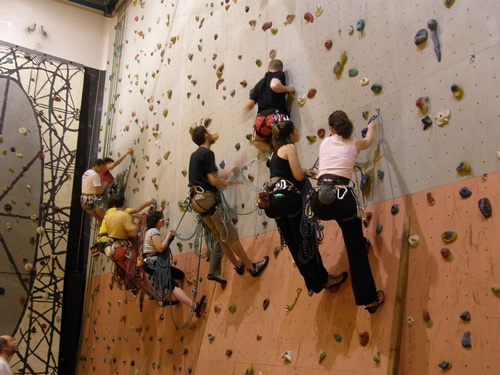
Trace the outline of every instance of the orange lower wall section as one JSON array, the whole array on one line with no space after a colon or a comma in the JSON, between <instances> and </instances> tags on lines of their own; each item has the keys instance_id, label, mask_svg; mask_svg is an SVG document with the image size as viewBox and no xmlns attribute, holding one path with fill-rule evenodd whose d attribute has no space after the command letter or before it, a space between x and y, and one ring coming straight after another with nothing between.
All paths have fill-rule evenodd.
<instances>
[{"instance_id":1,"label":"orange lower wall section","mask_svg":"<svg viewBox=\"0 0 500 375\"><path fill-rule=\"evenodd\" d=\"M500 286L499 223L500 173L489 175L487 180L474 178L430 191L436 203L432 206L427 201L427 191L412 195L410 234L418 234L421 242L409 251L410 263L404 316L393 317L402 242L405 201L404 197L367 207L374 215L365 230L374 247L370 252L370 262L378 289L385 290L386 302L374 315L369 315L363 308L355 306L349 278L336 294L326 291L309 297L299 273L286 249L274 257L273 250L279 243L279 234L275 231L241 240L253 260L267 254L271 259L268 267L261 277L254 279L250 275L238 276L226 260L223 264L223 276L229 281L225 290L213 282L206 280L207 262L201 259L198 293L207 295L208 301L204 315L200 319L194 318L188 328L177 330L172 319L180 326L186 323L190 309L182 305L160 308L146 297L141 313L138 300L133 301L129 292L110 287L111 274L106 274L89 280L88 303L78 374L244 374L251 363L255 374L388 374L393 319L404 319L398 374L442 374L439 362L448 361L453 365L450 373L462 374L473 373L479 374L494 373L500 366L498 339L500 335L500 299L490 288ZM320 248L326 268L335 273L348 270L347 258L339 228L332 221L325 223L325 238ZM184 270L187 279L196 279L198 260L194 253L177 256L178 267ZM487 219L479 212L477 201L487 196L493 204L493 216ZM441 238L443 231L456 231L459 237L454 243L445 244ZM462 348L461 339L465 331L471 331L472 348ZM459 189L466 185L474 193L467 199L460 198ZM446 261L439 253L442 247L448 247L454 257ZM471 322L463 322L458 315L467 309L471 313ZM369 343L362 347L358 335L368 331ZM284 362L281 355L286 351L291 351L292 362ZM431 321L426 324L421 316L424 309L430 313ZM392 204L399 204L400 210L395 216L390 213ZM190 296L192 287L185 281L182 287ZM269 298L269 307L264 311L262 302ZM377 224L384 225L381 234L376 233ZM285 306L294 304L293 310L286 312ZM233 314L228 307L234 304L237 309ZM326 356L320 363L318 357L324 351ZM341 335L341 343L335 340L333 335ZM413 325L408 323L408 316L413 318Z\"/></svg>"}]
</instances>

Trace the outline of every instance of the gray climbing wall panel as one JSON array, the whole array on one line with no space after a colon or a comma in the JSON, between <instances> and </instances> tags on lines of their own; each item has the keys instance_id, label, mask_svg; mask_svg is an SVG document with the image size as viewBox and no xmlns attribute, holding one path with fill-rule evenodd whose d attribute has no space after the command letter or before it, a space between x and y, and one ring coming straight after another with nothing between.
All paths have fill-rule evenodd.
<instances>
[{"instance_id":1,"label":"gray climbing wall panel","mask_svg":"<svg viewBox=\"0 0 500 375\"><path fill-rule=\"evenodd\" d=\"M498 107L499 88L496 70L499 48L498 13L500 3L492 0L478 6L457 2L448 9L443 2L427 1L415 3L391 1L323 2L323 14L315 16L316 2L289 2L271 1L261 5L248 1L214 3L156 2L132 2L123 16L118 19L123 40L116 40L114 53L119 59L110 59L110 67L115 63L119 73L111 77L110 86L117 80L117 93L108 104L108 125L112 140L103 152L117 152L133 146L137 158L129 190L136 195L130 199L139 201L145 196L159 196L169 201L172 223L178 223L177 201L185 199L187 180L180 172L188 168L188 157L195 147L188 135L188 128L212 118L211 130L222 137L213 147L218 161L245 166L259 154L244 137L251 132L254 112L245 115L243 110L250 89L265 73L271 49L284 62L289 80L297 89L296 98L306 95L310 87L317 90L316 96L301 107L294 101L291 115L303 135L298 147L304 166L311 167L316 159L320 142L311 143L305 138L326 125L328 115L335 109L345 109L355 125L357 136L366 124L361 112L367 111L370 117L380 107L382 120L376 145L360 155L365 172L385 171L384 180L375 179L366 193L368 202L377 202L498 170L500 163L496 152L499 146ZM227 190L227 197L235 212L248 213L254 208L255 192L248 184ZM417 47L413 40L416 32L427 25L429 19L436 19L442 57L438 63L431 38ZM239 217L240 235L246 236L272 229L274 225L261 226L261 220L253 214ZM435 123L424 132L416 100L424 96L429 97L430 107L427 114ZM255 177L254 187L258 188L267 178L266 168L260 160L250 166L248 172ZM347 52L348 60L342 73L336 77L332 70L342 51ZM438 126L434 118L440 110L449 110L451 114L448 125ZM460 101L455 98L449 87L456 83L466 92ZM464 160L472 166L469 174L459 175L455 169ZM375 82L383 86L382 93L374 94L369 88ZM308 24L303 17L305 11L314 14L314 22ZM215 69L222 64L224 68L219 86ZM185 233L192 231L192 224L183 223L179 229ZM347 71L352 68L359 70L358 76L350 78ZM363 31L355 30L359 20L366 21ZM329 38L334 45L328 51L323 44ZM262 31L264 22L272 22L272 29ZM369 84L361 87L360 79L369 77ZM284 25L288 15L295 15L293 22ZM237 142L244 146L238 151L233 147ZM246 209L239 208L243 200Z\"/></svg>"}]
</instances>

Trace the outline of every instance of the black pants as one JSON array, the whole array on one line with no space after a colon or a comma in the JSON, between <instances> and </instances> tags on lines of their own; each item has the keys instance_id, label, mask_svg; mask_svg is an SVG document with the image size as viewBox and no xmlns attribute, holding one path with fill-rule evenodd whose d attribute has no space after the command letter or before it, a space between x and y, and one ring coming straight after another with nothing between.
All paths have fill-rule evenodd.
<instances>
[{"instance_id":1,"label":"black pants","mask_svg":"<svg viewBox=\"0 0 500 375\"><path fill-rule=\"evenodd\" d=\"M303 277L308 290L312 290L316 293L321 292L326 281L327 283L328 273L323 264L319 251L316 252L314 257L306 262L308 263L302 263L299 258L299 252L303 237L300 232L300 226L301 218L304 214L302 207L302 203L301 196L297 194L293 194L286 197L286 201L280 202L280 207L283 207L284 212L288 213L293 212L296 216L282 216L275 219L282 239L286 243L299 271Z\"/></svg>"},{"instance_id":2,"label":"black pants","mask_svg":"<svg viewBox=\"0 0 500 375\"><path fill-rule=\"evenodd\" d=\"M330 205L321 207L323 210L327 209L331 212L331 217L337 222L341 229L345 244L348 257L353 292L355 299L356 305L367 305L377 300L377 292L369 262L365 238L364 238L361 219L357 218L357 206L355 198L350 190L345 195L343 199L337 199Z\"/></svg>"}]
</instances>

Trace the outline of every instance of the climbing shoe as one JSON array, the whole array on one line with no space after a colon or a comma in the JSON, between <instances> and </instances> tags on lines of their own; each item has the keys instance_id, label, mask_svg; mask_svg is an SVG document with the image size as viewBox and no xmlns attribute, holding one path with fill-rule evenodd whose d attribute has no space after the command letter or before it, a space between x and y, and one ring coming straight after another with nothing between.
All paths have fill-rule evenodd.
<instances>
[{"instance_id":1,"label":"climbing shoe","mask_svg":"<svg viewBox=\"0 0 500 375\"><path fill-rule=\"evenodd\" d=\"M333 275L329 273L328 276L327 282L324 284L324 288L328 288L334 286L342 284L347 278L348 277L348 273L346 272L344 272L338 275Z\"/></svg>"},{"instance_id":2,"label":"climbing shoe","mask_svg":"<svg viewBox=\"0 0 500 375\"><path fill-rule=\"evenodd\" d=\"M269 260L269 256L265 256L265 257L254 263L253 263L255 270L255 271L248 269L248 271L251 275L252 277L256 277L265 269L267 265Z\"/></svg>"},{"instance_id":3,"label":"climbing shoe","mask_svg":"<svg viewBox=\"0 0 500 375\"><path fill-rule=\"evenodd\" d=\"M227 280L223 279L220 275L217 275L209 274L207 277L208 280L215 281L219 283L224 287L227 283Z\"/></svg>"},{"instance_id":4,"label":"climbing shoe","mask_svg":"<svg viewBox=\"0 0 500 375\"><path fill-rule=\"evenodd\" d=\"M242 263L240 267L236 267L234 268L237 274L239 275L243 275L245 270L245 267L243 263Z\"/></svg>"},{"instance_id":5,"label":"climbing shoe","mask_svg":"<svg viewBox=\"0 0 500 375\"><path fill-rule=\"evenodd\" d=\"M201 317L201 313L206 302L206 297L207 296L203 295L200 300L197 304L196 308L193 310L197 318L199 318Z\"/></svg>"}]
</instances>

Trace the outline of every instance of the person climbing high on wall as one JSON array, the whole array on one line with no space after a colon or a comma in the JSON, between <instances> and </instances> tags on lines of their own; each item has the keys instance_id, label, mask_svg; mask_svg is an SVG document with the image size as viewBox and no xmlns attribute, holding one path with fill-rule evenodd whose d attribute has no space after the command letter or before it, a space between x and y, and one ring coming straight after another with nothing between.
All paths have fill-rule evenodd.
<instances>
[{"instance_id":1,"label":"person climbing high on wall","mask_svg":"<svg viewBox=\"0 0 500 375\"><path fill-rule=\"evenodd\" d=\"M371 121L368 125L365 138L357 139L352 135L354 127L344 111L334 111L329 117L328 122L331 135L322 141L319 151L318 193L311 196L311 209L320 220L335 220L341 228L347 252L356 306L365 305L365 309L371 314L375 313L385 300L385 296L382 290L377 291L368 258L368 240L363 236L362 222L358 214L358 204L354 189L350 184L354 166L359 152L370 147L375 138L375 122Z\"/></svg>"},{"instance_id":2,"label":"person climbing high on wall","mask_svg":"<svg viewBox=\"0 0 500 375\"><path fill-rule=\"evenodd\" d=\"M246 267L251 276L255 277L259 276L268 264L269 257L265 256L253 264L240 243L236 229L223 208L218 188L224 188L229 185L228 180L235 167L228 170L225 174L218 171L215 161L215 156L210 146L215 143L214 137L206 127L197 125L192 131L191 136L193 141L199 148L191 154L189 166L189 181L191 204L193 211L201 216L203 221L220 244L224 253L235 267L237 274L243 275ZM210 262L221 261L216 257L211 257ZM211 279L223 284L222 280L215 279L213 274Z\"/></svg>"},{"instance_id":3,"label":"person climbing high on wall","mask_svg":"<svg viewBox=\"0 0 500 375\"><path fill-rule=\"evenodd\" d=\"M160 231L166 224L163 213L159 211L154 211L147 216L146 220L147 230L144 237L144 242L142 251L143 261L143 267L147 274L153 275L157 268L156 265L158 255L167 251L167 257L170 262L170 250L169 245L175 237L174 231L170 231L164 238ZM171 303L175 304L180 301L192 309L199 319L207 297L203 295L198 303L194 302L184 291L179 285L177 281L183 280L185 275L183 271L171 265L169 265L167 274L170 276L167 282L166 288L168 288L177 299Z\"/></svg>"},{"instance_id":4,"label":"person climbing high on wall","mask_svg":"<svg viewBox=\"0 0 500 375\"><path fill-rule=\"evenodd\" d=\"M100 174L104 169L106 162L102 159L97 159L94 163L92 168L86 171L82 176L82 190L80 202L83 209L100 223L102 222L104 213L104 208L103 195L109 183L101 181Z\"/></svg>"},{"instance_id":5,"label":"person climbing high on wall","mask_svg":"<svg viewBox=\"0 0 500 375\"><path fill-rule=\"evenodd\" d=\"M114 169L116 167L125 159L127 155L131 155L131 157L134 153L133 148L129 148L126 153L122 154L116 161L109 157L104 158L105 164L106 162L105 166L100 174L101 181L103 182L107 182L108 185L110 185L114 179L114 178L110 171Z\"/></svg>"},{"instance_id":6,"label":"person climbing high on wall","mask_svg":"<svg viewBox=\"0 0 500 375\"><path fill-rule=\"evenodd\" d=\"M251 111L256 103L258 106L257 116L254 123L254 130L252 140L254 146L262 152L270 152L270 142L272 135L272 126L280 121L289 119L289 112L286 105L287 99L287 93L292 93L296 91L292 84L286 86L286 78L283 69L283 61L276 59L272 59L268 66L268 70L264 77L258 82L250 92L248 101L246 105L246 111Z\"/></svg>"}]
</instances>

